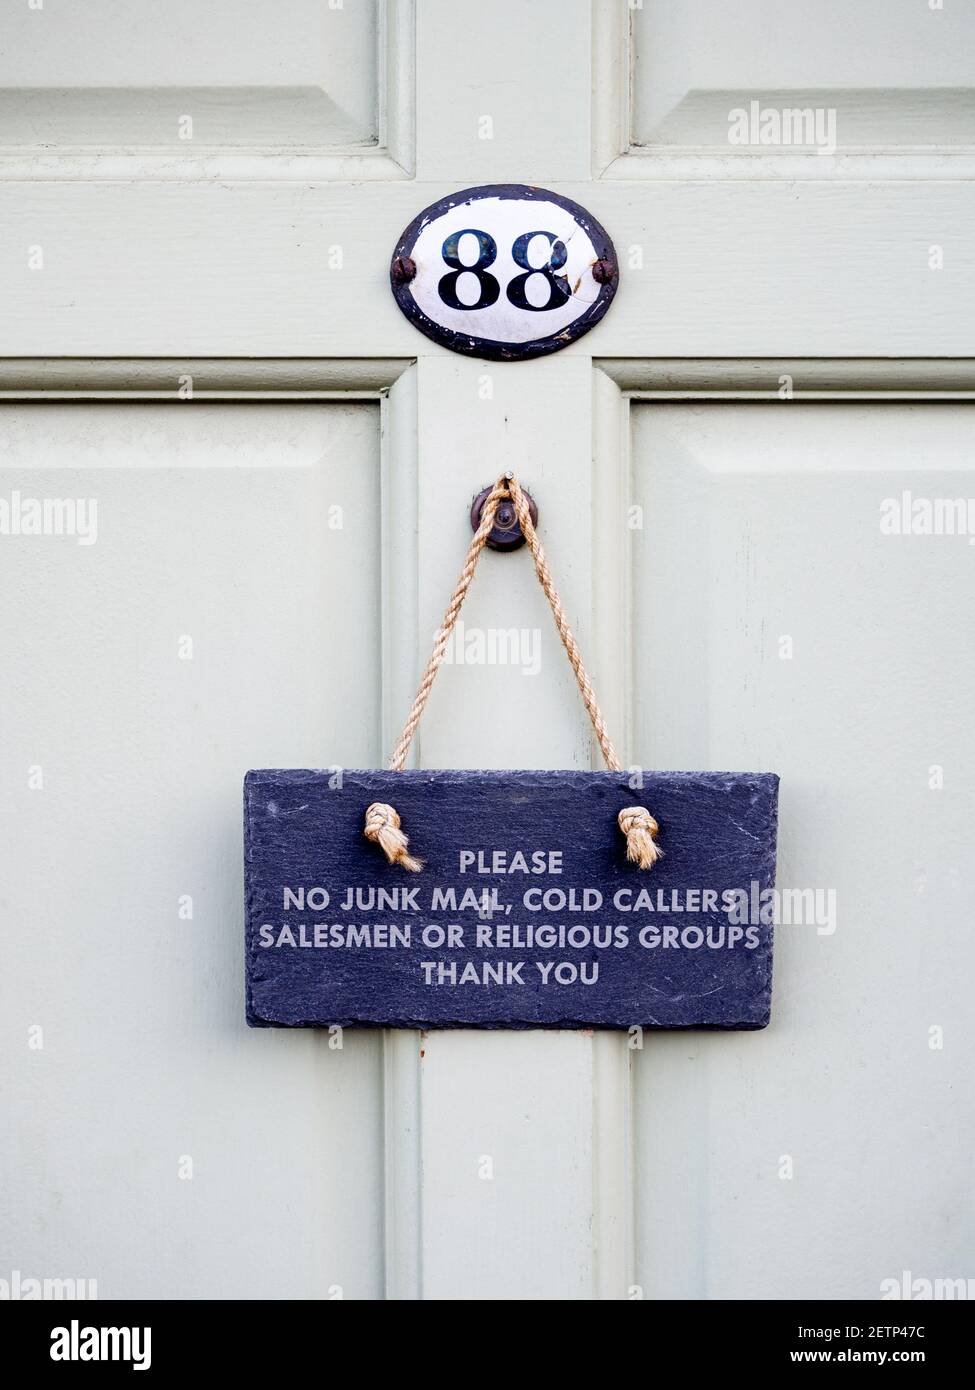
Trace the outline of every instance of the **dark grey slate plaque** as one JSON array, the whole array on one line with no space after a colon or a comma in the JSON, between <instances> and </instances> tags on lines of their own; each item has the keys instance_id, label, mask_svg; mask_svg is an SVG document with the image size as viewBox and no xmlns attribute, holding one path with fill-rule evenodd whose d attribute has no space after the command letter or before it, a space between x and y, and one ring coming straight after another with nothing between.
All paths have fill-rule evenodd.
<instances>
[{"instance_id":1,"label":"dark grey slate plaque","mask_svg":"<svg viewBox=\"0 0 975 1390\"><path fill-rule=\"evenodd\" d=\"M391 1027L702 1027L755 1029L769 1022L778 777L773 774L669 773L646 775L640 792L631 791L625 774L604 772L494 771L266 771L248 772L244 789L246 901L246 993L248 1022L256 1026L377 1025ZM392 865L363 834L364 812L376 800L397 808L412 851L426 862L418 875ZM646 872L628 863L616 816L624 806L646 805L659 823L663 859Z\"/></svg>"}]
</instances>

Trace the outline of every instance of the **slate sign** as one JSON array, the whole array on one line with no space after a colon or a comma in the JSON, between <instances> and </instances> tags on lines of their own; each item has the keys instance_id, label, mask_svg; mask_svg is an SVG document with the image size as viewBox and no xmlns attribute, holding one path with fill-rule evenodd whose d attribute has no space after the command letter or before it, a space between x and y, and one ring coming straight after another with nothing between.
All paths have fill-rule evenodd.
<instances>
[{"instance_id":1,"label":"slate sign","mask_svg":"<svg viewBox=\"0 0 975 1390\"><path fill-rule=\"evenodd\" d=\"M635 795L624 773L525 771L261 771L249 771L244 784L247 1020L253 1026L522 1027L762 1028L769 1022L778 778L772 774L668 773L648 775ZM365 809L374 800L394 805L424 870L413 874L393 865L362 835ZM652 808L664 857L648 872L628 863L616 815L636 800Z\"/></svg>"}]
</instances>

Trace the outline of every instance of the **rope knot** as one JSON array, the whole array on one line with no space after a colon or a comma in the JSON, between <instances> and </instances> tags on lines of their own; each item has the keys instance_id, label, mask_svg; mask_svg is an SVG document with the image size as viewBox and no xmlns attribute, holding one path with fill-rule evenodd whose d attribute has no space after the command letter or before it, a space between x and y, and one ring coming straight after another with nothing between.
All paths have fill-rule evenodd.
<instances>
[{"instance_id":1,"label":"rope knot","mask_svg":"<svg viewBox=\"0 0 975 1390\"><path fill-rule=\"evenodd\" d=\"M387 803L374 802L368 806L365 814L364 835L368 839L379 844L391 864L398 864L407 871L418 872L424 867L421 861L408 853L408 838L401 828L401 819L396 809Z\"/></svg>"},{"instance_id":2,"label":"rope knot","mask_svg":"<svg viewBox=\"0 0 975 1390\"><path fill-rule=\"evenodd\" d=\"M654 841L659 829L658 823L646 808L641 806L633 806L622 809L618 816L618 824L627 841L627 860L635 863L642 869L650 869L663 853Z\"/></svg>"}]
</instances>

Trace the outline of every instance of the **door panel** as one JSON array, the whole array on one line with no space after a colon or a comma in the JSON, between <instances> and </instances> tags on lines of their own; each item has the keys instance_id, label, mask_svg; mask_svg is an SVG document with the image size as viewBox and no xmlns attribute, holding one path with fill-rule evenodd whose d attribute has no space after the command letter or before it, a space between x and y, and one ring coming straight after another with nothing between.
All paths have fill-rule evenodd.
<instances>
[{"instance_id":1,"label":"door panel","mask_svg":"<svg viewBox=\"0 0 975 1390\"><path fill-rule=\"evenodd\" d=\"M975 97L971 53L975 37L975 13L966 5L931 5L910 0L818 0L814 6L770 6L763 0L686 0L678 6L654 0L632 4L634 35L633 140L637 145L716 146L728 153L743 152L747 145L729 143L730 113L757 100L760 108L833 110L837 149L975 146ZM758 154L789 147L775 137L776 122L769 120Z\"/></svg>"},{"instance_id":2,"label":"door panel","mask_svg":"<svg viewBox=\"0 0 975 1390\"><path fill-rule=\"evenodd\" d=\"M901 515L902 499L965 499L974 493L966 405L645 404L633 406L633 482L645 525L633 533L638 744L650 766L774 770L781 774L779 886L822 893L807 921L777 927L773 1025L762 1034L652 1036L636 1056L635 1097L638 1150L638 1279L650 1297L880 1297L882 1281L906 1270L963 1276L975 1231L966 1203L967 1160L975 1125L966 1079L975 1064L968 985L975 961L966 922L975 743L969 716L975 697L970 568L975 527L960 534L884 534L880 517Z\"/></svg>"},{"instance_id":3,"label":"door panel","mask_svg":"<svg viewBox=\"0 0 975 1390\"><path fill-rule=\"evenodd\" d=\"M382 1113L380 1038L374 1033L346 1033L340 1051L327 1033L251 1031L243 1023L241 777L248 766L373 765L379 759L379 411L373 403L346 405L38 405L0 410L0 497L94 500L97 530L92 544L72 534L3 535L0 563L5 658L2 664L5 965L3 973L4 1250L23 1275L96 1278L100 1297L326 1297L335 1285L349 1298L381 1295Z\"/></svg>"},{"instance_id":4,"label":"door panel","mask_svg":"<svg viewBox=\"0 0 975 1390\"><path fill-rule=\"evenodd\" d=\"M239 4L234 0L173 0L163 8L147 0L90 0L83 6L28 6L6 6L0 65L0 108L4 145L137 148L184 153L193 148L275 146L280 148L375 144L378 136L379 0L322 3L318 0L275 0L275 5Z\"/></svg>"},{"instance_id":5,"label":"door panel","mask_svg":"<svg viewBox=\"0 0 975 1390\"><path fill-rule=\"evenodd\" d=\"M443 349L427 351L389 292L387 267L398 237L417 211L452 190L447 183L282 185L37 183L27 188L0 180L0 232L9 251L0 262L0 292L9 311L0 330L7 355L435 358ZM962 180L918 186L892 182L866 201L850 182L724 181L675 185L635 179L548 184L589 208L610 231L621 258L620 288L611 310L593 330L552 359L628 356L634 358L969 356L975 309L975 249L965 230L975 219L975 186ZM526 363L519 377L530 401L535 363ZM30 247L44 250L43 270L27 270ZM650 160L626 156L620 163L642 169ZM941 249L941 270L931 263L933 246Z\"/></svg>"}]
</instances>

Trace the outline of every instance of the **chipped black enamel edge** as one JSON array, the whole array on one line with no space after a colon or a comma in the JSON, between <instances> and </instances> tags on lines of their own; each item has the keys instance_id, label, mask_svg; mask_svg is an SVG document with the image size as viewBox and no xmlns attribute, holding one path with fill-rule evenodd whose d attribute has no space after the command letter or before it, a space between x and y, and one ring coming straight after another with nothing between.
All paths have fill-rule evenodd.
<instances>
[{"instance_id":1,"label":"chipped black enamel edge","mask_svg":"<svg viewBox=\"0 0 975 1390\"><path fill-rule=\"evenodd\" d=\"M587 233L596 251L596 259L610 260L617 272L608 283L599 287L599 295L582 315L556 334L518 344L507 343L460 333L437 324L421 310L411 291L411 282L400 283L390 274L390 287L403 314L428 338L453 351L480 358L503 361L524 360L561 350L586 333L602 319L611 304L619 282L619 266L613 242L599 221L574 201L544 188L518 184L489 184L461 190L426 207L408 225L392 253L390 265L400 256L411 256L418 236L428 222L455 207L485 197L553 202L568 212Z\"/></svg>"}]
</instances>

